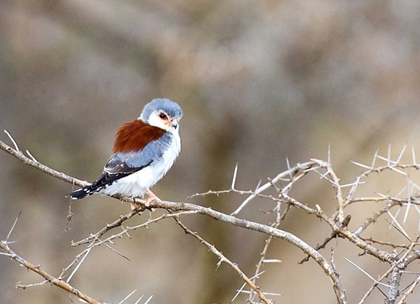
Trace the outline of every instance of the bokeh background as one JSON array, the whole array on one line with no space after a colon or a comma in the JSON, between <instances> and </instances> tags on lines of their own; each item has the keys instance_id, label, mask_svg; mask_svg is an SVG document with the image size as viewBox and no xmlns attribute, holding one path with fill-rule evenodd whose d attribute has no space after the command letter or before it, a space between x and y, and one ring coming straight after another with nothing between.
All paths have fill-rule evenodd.
<instances>
[{"instance_id":1,"label":"bokeh background","mask_svg":"<svg viewBox=\"0 0 420 304\"><path fill-rule=\"evenodd\" d=\"M361 170L350 164L349 159L369 164L377 148L385 156L390 143L395 159L404 145L420 152L419 130L420 62L420 1L250 1L246 0L216 1L177 0L173 1L129 0L51 1L1 0L0 5L0 130L6 129L12 134L22 150L29 149L38 160L55 169L84 180L95 180L110 155L115 132L122 123L138 117L144 104L156 97L168 97L178 102L185 111L181 124L182 152L174 167L153 191L164 200L181 201L195 193L229 188L235 164L239 164L237 188L248 190L287 168L286 156L292 164L315 158L326 159L330 144L333 164L343 181L352 181ZM166 220L131 234L132 238L117 241L116 249L130 258L130 263L103 246L89 256L72 281L77 288L101 301L117 303L136 288L136 295L154 296L152 303L228 303L243 283L236 273L225 264L216 270L217 259L208 250L170 221ZM12 236L14 249L25 258L57 276L83 248L70 248L69 241L82 239L129 210L128 206L106 197L97 196L73 203L72 229L65 232L71 186L24 165L6 153L0 152L0 238L4 239L20 210L22 214ZM267 267L260 285L267 291L282 293L278 303L336 303L329 280L313 261L297 266L303 253L276 239L269 252L269 258L283 259L283 263ZM184 221L252 276L264 242L264 236L198 216L190 216ZM41 280L5 257L0 257L0 303L71 303L67 293L49 285L25 290L15 290L16 282L35 283ZM326 226L295 211L281 228L295 233L312 245L321 242L329 232ZM351 302L358 301L372 282L338 253L336 257ZM334 194L328 185L315 179L303 183L295 195L306 204L333 202ZM225 212L232 212L245 197L231 194L189 200ZM386 176L384 181L371 183L385 192L398 193L404 183L399 176ZM376 276L386 269L372 258L349 257ZM272 217L249 207L241 216L269 223ZM378 303L384 297L377 291L369 303ZM129 226L145 220L139 216ZM340 249L348 250L345 244L337 242ZM244 304L246 297L241 296L236 302ZM4 133L0 139L9 142ZM362 219L371 214L363 212ZM419 224L414 216L413 225Z\"/></svg>"}]
</instances>

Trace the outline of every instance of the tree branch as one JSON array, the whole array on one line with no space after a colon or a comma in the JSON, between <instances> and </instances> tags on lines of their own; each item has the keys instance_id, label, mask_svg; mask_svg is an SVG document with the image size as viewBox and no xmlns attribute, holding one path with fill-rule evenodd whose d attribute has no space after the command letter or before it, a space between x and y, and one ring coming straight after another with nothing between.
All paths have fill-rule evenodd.
<instances>
[{"instance_id":1,"label":"tree branch","mask_svg":"<svg viewBox=\"0 0 420 304\"><path fill-rule=\"evenodd\" d=\"M4 143L4 142L0 141L0 148L9 154L15 157L21 161L25 164L29 165L47 174L66 182L78 186L83 187L89 184L88 182L77 179L67 175L63 173L52 169L44 165L43 164L28 157L19 150L16 150Z\"/></svg>"},{"instance_id":2,"label":"tree branch","mask_svg":"<svg viewBox=\"0 0 420 304\"><path fill-rule=\"evenodd\" d=\"M7 241L0 241L0 247L9 257L17 262L29 270L34 272L46 279L49 282L57 286L62 289L63 289L85 301L92 304L101 304L97 301L75 288L71 285L51 275L42 269L39 265L35 265L29 262L14 252L8 245Z\"/></svg>"},{"instance_id":3,"label":"tree branch","mask_svg":"<svg viewBox=\"0 0 420 304\"><path fill-rule=\"evenodd\" d=\"M238 267L238 265L229 260L229 259L218 250L217 250L215 246L209 243L196 233L195 233L185 226L179 219L179 217L174 217L174 219L179 226L183 229L185 233L191 235L203 244L213 253L218 256L220 260L218 266L223 262L224 262L231 266L240 276L245 282L249 286L255 291L263 302L267 304L274 304L271 300L266 298L266 297L259 287L255 285L251 279Z\"/></svg>"}]
</instances>

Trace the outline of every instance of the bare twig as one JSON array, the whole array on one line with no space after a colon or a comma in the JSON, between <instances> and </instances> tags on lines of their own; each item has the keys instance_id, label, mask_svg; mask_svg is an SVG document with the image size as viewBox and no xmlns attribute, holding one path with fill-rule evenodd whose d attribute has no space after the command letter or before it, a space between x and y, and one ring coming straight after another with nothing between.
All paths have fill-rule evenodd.
<instances>
[{"instance_id":1,"label":"bare twig","mask_svg":"<svg viewBox=\"0 0 420 304\"><path fill-rule=\"evenodd\" d=\"M18 289L25 289L35 287L41 286L50 282L48 280L44 280L44 281L37 283L29 284L25 284L25 285L20 283L19 281L16 285L17 290Z\"/></svg>"},{"instance_id":2,"label":"bare twig","mask_svg":"<svg viewBox=\"0 0 420 304\"><path fill-rule=\"evenodd\" d=\"M246 283L248 285L255 291L263 302L267 304L273 304L273 302L264 295L264 294L252 281L238 266L237 264L232 262L224 255L211 244L205 240L200 236L196 233L193 232L188 228L180 221L178 217L173 217L176 222L186 233L191 235L201 242L204 245L214 254L219 257L220 260L218 264L219 266L223 262L227 263L231 267L235 270Z\"/></svg>"},{"instance_id":3,"label":"bare twig","mask_svg":"<svg viewBox=\"0 0 420 304\"><path fill-rule=\"evenodd\" d=\"M112 247L114 239L129 236L129 231L144 227L152 223L168 218L174 218L184 231L194 236L220 258L220 263L226 262L237 271L251 289L247 291L243 291L244 285L238 292L249 293L249 301L253 302L255 293L265 304L269 293L264 293L257 287L256 282L261 273L262 264L272 262L279 262L279 259L267 259L266 255L271 242L276 238L289 242L315 261L331 279L338 303L347 303L346 295L333 261L333 252L331 262L317 251L323 248L335 237L340 237L353 244L362 250L361 255L368 254L390 265L388 271L376 280L370 275L354 263L352 263L373 280L372 286L365 294L360 303L364 303L372 291L380 285L388 288L387 299L394 304L400 291L400 281L409 264L420 258L420 253L413 248L418 245L417 241L412 241L404 225L410 210L415 210L420 214L420 203L414 192L420 188L410 177L410 170L420 170L420 165L416 163L416 157L412 149L412 164L401 164L406 148L401 150L396 160L391 160L391 147L389 145L386 158L376 152L370 165L352 162L365 170L350 184L340 184L340 179L333 169L331 162L331 154L329 149L327 162L315 159L305 163L291 166L287 160L287 170L279 174L264 185L259 184L255 190L237 190L236 185L238 167L235 168L230 189L221 191L210 191L192 196L215 194L235 193L248 196L231 215L192 203L161 201L150 202L150 208L166 209L169 213L147 221L137 226L129 227L124 224L136 214L141 213L146 209L139 208L121 216L95 233L78 242L72 242L73 246L88 244L87 248L56 278L42 272L40 267L32 265L32 269L25 265L9 247L9 239L14 229L15 223L7 236L6 241L2 241L1 246L6 246L0 254L14 259L29 269L43 276L46 281L31 285L36 286L50 282L64 289L72 287L58 284L67 284L77 271L90 251L95 247L104 245L124 257ZM179 221L179 215L201 214L226 223L268 235L253 277L247 277L234 262L229 260L215 248L200 236L190 230ZM311 216L316 216L330 227L332 234L321 244L314 248L295 235L280 229L280 223L291 208L296 208ZM320 201L310 205L297 200L289 195L289 191L299 182L312 172L319 175L323 181L330 183L335 190L336 204L334 214L327 214L327 209ZM397 195L379 194L375 197L357 197L359 186L368 181L371 174L385 171L392 172L406 178L406 184ZM25 163L72 185L85 186L88 182L81 181L65 174L54 170L42 164L27 151L27 156L22 153L13 137L6 132L13 144L13 148L0 141L0 148ZM276 218L273 224L264 224L236 217L256 197L264 198L277 205L269 213L276 213ZM407 238L408 244L398 244L359 236L379 220L383 220L386 214L392 218L391 225ZM355 231L350 229L348 224L350 217L345 215L350 209L346 209L349 205L381 203L381 205L370 217L357 223ZM412 292L419 282L418 277L403 296L404 300ZM270 187L278 192L278 197L263 194ZM403 223L397 222L398 214L402 214L402 207L406 207ZM120 226L119 232L105 237L104 235ZM284 212L280 212L280 205L286 206ZM63 282L62 277L69 275L67 282ZM389 284L382 283L385 278L389 279ZM385 161L385 165L376 165ZM402 197L406 192L407 198ZM76 290L77 297L80 292ZM123 200L128 198L117 198ZM70 269L74 270L69 274Z\"/></svg>"},{"instance_id":4,"label":"bare twig","mask_svg":"<svg viewBox=\"0 0 420 304\"><path fill-rule=\"evenodd\" d=\"M128 234L128 231L135 230L140 228L147 227L152 223L156 223L164 219L169 218L175 217L181 215L192 214L197 213L193 210L189 211L183 211L171 214L164 214L156 218L150 219L144 223L135 226L129 227L123 227L122 231L107 238L102 241L98 241L102 236L111 230L118 227L122 226L123 223L132 217L132 216L137 213L141 210L133 210L125 215L121 215L118 219L102 228L101 230L94 234L92 234L88 237L82 240L76 242L72 241L71 245L75 247L78 246L96 241L95 246L101 245L102 243L109 242L116 238L121 238L124 234Z\"/></svg>"},{"instance_id":5,"label":"bare twig","mask_svg":"<svg viewBox=\"0 0 420 304\"><path fill-rule=\"evenodd\" d=\"M260 254L260 259L257 264L256 267L255 274L252 280L253 283L256 284L256 281L259 277L258 272L259 274L264 263L267 263L266 255L269 247L273 238L271 235L266 239L264 247L261 253ZM278 203L276 207L276 220L272 227L277 228L278 228L280 224L282 219L282 215L280 211L281 207L281 203ZM250 303L253 299L254 294L251 289L249 297L248 301L249 299ZM279 260L274 260L277 262L282 262ZM290 205L287 206L290 207Z\"/></svg>"},{"instance_id":6,"label":"bare twig","mask_svg":"<svg viewBox=\"0 0 420 304\"><path fill-rule=\"evenodd\" d=\"M101 304L97 301L75 288L71 285L51 275L42 269L39 265L35 265L26 260L13 251L8 245L6 241L0 241L0 248L7 253L8 253L11 258L29 270L34 272L41 276L54 285L80 298L88 303L95 304Z\"/></svg>"},{"instance_id":7,"label":"bare twig","mask_svg":"<svg viewBox=\"0 0 420 304\"><path fill-rule=\"evenodd\" d=\"M290 169L279 174L275 177L269 182L257 188L254 193L247 198L235 211L230 214L232 215L236 215L253 199L259 194L268 189L271 187L272 183L275 183L283 178L285 178L288 176L293 176L297 173L302 171L305 172L317 165L315 161L312 161L301 164L298 164L294 167Z\"/></svg>"},{"instance_id":8,"label":"bare twig","mask_svg":"<svg viewBox=\"0 0 420 304\"><path fill-rule=\"evenodd\" d=\"M420 276L418 276L415 281L414 281L403 295L401 299L398 303L398 304L402 304L406 303L406 300L411 293L413 293L413 292L415 288L418 284L420 281Z\"/></svg>"},{"instance_id":9,"label":"bare twig","mask_svg":"<svg viewBox=\"0 0 420 304\"><path fill-rule=\"evenodd\" d=\"M38 169L43 172L64 181L71 184L83 187L89 184L88 182L79 180L63 173L52 169L24 155L20 150L12 148L0 140L0 148L9 154L15 157L24 163Z\"/></svg>"}]
</instances>

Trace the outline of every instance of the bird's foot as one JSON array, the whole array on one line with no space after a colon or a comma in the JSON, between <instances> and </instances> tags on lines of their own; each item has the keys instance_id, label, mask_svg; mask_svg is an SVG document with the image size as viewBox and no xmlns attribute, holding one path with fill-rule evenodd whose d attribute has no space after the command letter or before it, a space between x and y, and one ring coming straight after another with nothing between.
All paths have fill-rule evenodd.
<instances>
[{"instance_id":1,"label":"bird's foot","mask_svg":"<svg viewBox=\"0 0 420 304\"><path fill-rule=\"evenodd\" d=\"M141 203L135 201L135 199L132 200L134 201L129 204L131 204L131 208L132 212L134 210L138 210L145 209L145 205Z\"/></svg>"},{"instance_id":2,"label":"bird's foot","mask_svg":"<svg viewBox=\"0 0 420 304\"><path fill-rule=\"evenodd\" d=\"M155 209L150 207L150 204L155 201L159 201L160 199L149 189L147 189L146 192L148 196L147 200L144 203L136 202L135 198L133 198L133 202L131 202L131 210L141 210L148 209L152 211L156 210Z\"/></svg>"},{"instance_id":3,"label":"bird's foot","mask_svg":"<svg viewBox=\"0 0 420 304\"><path fill-rule=\"evenodd\" d=\"M154 211L154 209L150 207L150 203L156 201L160 201L160 199L149 189L147 189L146 192L148 195L148 197L145 203L146 208L151 209L149 210Z\"/></svg>"}]
</instances>

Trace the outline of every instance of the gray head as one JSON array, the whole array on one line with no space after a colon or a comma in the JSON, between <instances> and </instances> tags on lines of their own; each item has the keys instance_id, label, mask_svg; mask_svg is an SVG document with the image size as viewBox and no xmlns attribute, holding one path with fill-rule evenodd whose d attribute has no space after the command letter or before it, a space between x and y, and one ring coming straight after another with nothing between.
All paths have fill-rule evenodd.
<instances>
[{"instance_id":1,"label":"gray head","mask_svg":"<svg viewBox=\"0 0 420 304\"><path fill-rule=\"evenodd\" d=\"M144 108L139 118L143 121L149 124L163 129L167 131L172 132L176 131L178 127L178 124L183 115L181 107L176 103L166 98L157 98L148 103Z\"/></svg>"}]
</instances>

